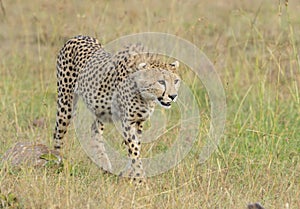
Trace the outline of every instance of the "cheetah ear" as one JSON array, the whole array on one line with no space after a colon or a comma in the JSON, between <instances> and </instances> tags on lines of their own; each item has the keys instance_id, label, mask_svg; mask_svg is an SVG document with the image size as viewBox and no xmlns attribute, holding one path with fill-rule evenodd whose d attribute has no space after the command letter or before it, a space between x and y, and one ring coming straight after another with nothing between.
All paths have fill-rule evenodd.
<instances>
[{"instance_id":1,"label":"cheetah ear","mask_svg":"<svg viewBox=\"0 0 300 209\"><path fill-rule=\"evenodd\" d=\"M138 69L144 69L146 67L147 63L143 63L145 62L141 63L138 65Z\"/></svg>"},{"instance_id":2,"label":"cheetah ear","mask_svg":"<svg viewBox=\"0 0 300 209\"><path fill-rule=\"evenodd\" d=\"M176 61L172 63L170 63L170 66L175 69L179 67L179 63L180 62Z\"/></svg>"}]
</instances>

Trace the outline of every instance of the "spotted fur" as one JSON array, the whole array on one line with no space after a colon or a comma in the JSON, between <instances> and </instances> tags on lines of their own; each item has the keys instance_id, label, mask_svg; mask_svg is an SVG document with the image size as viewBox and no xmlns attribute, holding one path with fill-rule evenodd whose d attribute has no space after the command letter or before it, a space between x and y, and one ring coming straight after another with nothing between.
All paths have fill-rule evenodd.
<instances>
[{"instance_id":1,"label":"spotted fur","mask_svg":"<svg viewBox=\"0 0 300 209\"><path fill-rule=\"evenodd\" d=\"M62 140L66 132L74 111L78 97L80 96L96 118L91 128L92 134L91 147L96 150L98 160L104 170L111 171L111 164L106 153L102 136L104 128L104 123L112 121L114 115L121 121L123 133L124 141L128 149L128 155L131 160L129 168L121 174L135 179L144 177L144 173L140 156L141 141L143 124L151 115L156 103L165 108L169 108L172 102L176 100L180 82L180 78L175 72L178 67L178 61L170 64L160 61L157 57L147 53L144 47L140 44L133 44L126 47L115 54L107 52L96 39L86 36L78 36L68 40L59 53L57 60L57 88L58 92L56 124L54 136L55 148L59 150L62 146Z\"/></svg>"}]
</instances>

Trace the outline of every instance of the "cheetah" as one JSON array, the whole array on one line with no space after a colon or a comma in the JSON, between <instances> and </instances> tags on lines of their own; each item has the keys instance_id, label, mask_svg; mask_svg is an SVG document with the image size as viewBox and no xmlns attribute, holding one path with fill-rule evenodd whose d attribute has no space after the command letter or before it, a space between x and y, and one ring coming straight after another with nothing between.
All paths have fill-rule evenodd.
<instances>
[{"instance_id":1,"label":"cheetah","mask_svg":"<svg viewBox=\"0 0 300 209\"><path fill-rule=\"evenodd\" d=\"M178 61L171 63L163 62L154 55L147 52L142 44L133 44L126 46L115 54L111 54L104 49L97 39L87 36L79 35L67 41L60 51L57 58L57 89L58 93L56 123L54 135L54 148L58 150L63 146L62 140L66 132L76 108L76 104L80 96L89 110L96 116L91 128L91 147L97 151L97 157L103 169L109 172L112 168L105 150L103 138L104 124L113 121L113 117L117 118L121 121L123 138L128 150L128 156L130 160L129 165L120 175L129 177L134 181L138 179L141 183L145 177L140 155L141 145L141 140L144 122L150 117L157 103L164 108L171 108L171 103L176 101L180 84L180 78L177 72L179 65Z\"/></svg>"}]
</instances>

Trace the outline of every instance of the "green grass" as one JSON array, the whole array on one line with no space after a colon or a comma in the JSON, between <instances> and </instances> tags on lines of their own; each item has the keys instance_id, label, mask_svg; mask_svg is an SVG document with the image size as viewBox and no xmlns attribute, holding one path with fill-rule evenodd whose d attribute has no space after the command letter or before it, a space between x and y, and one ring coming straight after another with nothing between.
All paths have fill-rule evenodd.
<instances>
[{"instance_id":1,"label":"green grass","mask_svg":"<svg viewBox=\"0 0 300 209\"><path fill-rule=\"evenodd\" d=\"M153 31L172 33L192 42L204 52L214 64L224 86L227 103L227 115L226 130L218 148L204 164L198 164L198 157L204 138L208 131L210 119L209 98L202 85L188 76L193 92L197 93L202 123L199 137L188 156L176 167L165 173L148 179L149 189L136 190L128 181L103 173L90 161L81 147L72 127L65 138L66 146L64 153L68 165L59 173L51 169L41 169L23 168L19 171L1 168L0 173L0 208L170 208L245 208L248 202L260 202L267 208L300 208L300 59L299 55L300 39L300 23L299 6L296 1L290 1L288 7L281 1L242 1L234 0L212 3L192 1L153 1L149 2L143 1L145 5L132 1L105 1L97 3L90 1L81 2L77 1L52 2L12 0L8 1L2 0L6 15L0 10L0 140L0 155L15 143L21 141L38 141L51 146L55 121L56 101L56 88L55 65L56 54L66 39L78 34L95 35L104 44L121 36L138 32ZM172 134L168 134L160 141L153 143L155 152L163 151L172 144ZM32 122L37 118L43 118L45 123L44 127L33 127Z\"/></svg>"}]
</instances>

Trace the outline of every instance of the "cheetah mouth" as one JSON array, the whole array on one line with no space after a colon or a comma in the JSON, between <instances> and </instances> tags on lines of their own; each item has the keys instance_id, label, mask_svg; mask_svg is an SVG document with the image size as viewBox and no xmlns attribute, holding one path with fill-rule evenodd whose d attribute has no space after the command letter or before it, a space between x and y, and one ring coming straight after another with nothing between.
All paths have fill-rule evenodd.
<instances>
[{"instance_id":1,"label":"cheetah mouth","mask_svg":"<svg viewBox=\"0 0 300 209\"><path fill-rule=\"evenodd\" d=\"M167 107L171 106L171 102L166 102L160 101L160 103L162 106L166 106Z\"/></svg>"},{"instance_id":2,"label":"cheetah mouth","mask_svg":"<svg viewBox=\"0 0 300 209\"><path fill-rule=\"evenodd\" d=\"M170 108L171 106L171 102L166 102L162 101L162 98L159 98L157 99L159 104L163 107L166 108Z\"/></svg>"}]
</instances>

